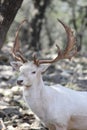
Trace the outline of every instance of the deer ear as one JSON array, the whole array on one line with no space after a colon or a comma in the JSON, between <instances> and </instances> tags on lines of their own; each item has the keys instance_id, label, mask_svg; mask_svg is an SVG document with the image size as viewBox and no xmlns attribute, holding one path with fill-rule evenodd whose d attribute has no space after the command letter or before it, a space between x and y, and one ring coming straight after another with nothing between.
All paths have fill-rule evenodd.
<instances>
[{"instance_id":1,"label":"deer ear","mask_svg":"<svg viewBox=\"0 0 87 130\"><path fill-rule=\"evenodd\" d=\"M41 73L45 72L50 65L51 64L40 64L39 69L41 72Z\"/></svg>"},{"instance_id":2,"label":"deer ear","mask_svg":"<svg viewBox=\"0 0 87 130\"><path fill-rule=\"evenodd\" d=\"M15 71L19 70L19 68L24 64L20 62L16 62L14 61L10 63L14 70L17 70Z\"/></svg>"}]
</instances>

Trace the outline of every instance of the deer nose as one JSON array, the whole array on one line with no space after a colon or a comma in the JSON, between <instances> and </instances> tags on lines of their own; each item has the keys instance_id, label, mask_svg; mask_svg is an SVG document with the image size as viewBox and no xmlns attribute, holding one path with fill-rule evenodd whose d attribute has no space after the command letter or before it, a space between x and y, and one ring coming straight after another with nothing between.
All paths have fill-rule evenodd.
<instances>
[{"instance_id":1,"label":"deer nose","mask_svg":"<svg viewBox=\"0 0 87 130\"><path fill-rule=\"evenodd\" d=\"M17 80L17 83L18 85L22 85L23 81L24 80Z\"/></svg>"}]
</instances>

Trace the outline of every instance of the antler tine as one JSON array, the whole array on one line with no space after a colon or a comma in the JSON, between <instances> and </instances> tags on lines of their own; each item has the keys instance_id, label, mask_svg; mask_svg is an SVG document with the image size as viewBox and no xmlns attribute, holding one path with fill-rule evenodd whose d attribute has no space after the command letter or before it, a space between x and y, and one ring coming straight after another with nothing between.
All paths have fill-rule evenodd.
<instances>
[{"instance_id":1,"label":"antler tine","mask_svg":"<svg viewBox=\"0 0 87 130\"><path fill-rule=\"evenodd\" d=\"M23 23L28 20L24 19L19 26L16 32L14 44L12 50L12 54L15 59L24 63L27 61L22 54L20 50L20 46L18 36L19 38L19 32Z\"/></svg>"},{"instance_id":2,"label":"antler tine","mask_svg":"<svg viewBox=\"0 0 87 130\"><path fill-rule=\"evenodd\" d=\"M52 63L57 62L55 61L59 61L57 60L62 58L62 52L57 44L56 46L58 50L58 54L56 58L52 60L41 60L37 59L36 55L33 56L34 60L33 58L34 62L34 65L35 63L38 67L40 64ZM61 54L61 58L60 56Z\"/></svg>"},{"instance_id":3,"label":"antler tine","mask_svg":"<svg viewBox=\"0 0 87 130\"><path fill-rule=\"evenodd\" d=\"M67 34L67 38L68 40L67 45L64 51L64 54L68 54L66 53L69 52L73 50L74 48L75 50L76 44L76 39L71 28L66 25L60 20L58 18L58 20L63 26L64 27Z\"/></svg>"},{"instance_id":4,"label":"antler tine","mask_svg":"<svg viewBox=\"0 0 87 130\"><path fill-rule=\"evenodd\" d=\"M34 60L33 58L34 62L34 65L35 63L38 67L39 65L39 61L36 57L36 54L34 54L33 56Z\"/></svg>"},{"instance_id":5,"label":"antler tine","mask_svg":"<svg viewBox=\"0 0 87 130\"><path fill-rule=\"evenodd\" d=\"M35 55L34 59L34 62L37 66L41 64L48 63L53 63L59 61L61 59L70 59L77 54L76 38L75 37L72 30L71 29L71 28L66 25L60 20L58 18L58 20L63 26L67 34L67 38L68 40L67 45L64 50L65 51L61 51L58 45L56 45L58 50L58 54L55 59L51 60L38 60Z\"/></svg>"}]
</instances>

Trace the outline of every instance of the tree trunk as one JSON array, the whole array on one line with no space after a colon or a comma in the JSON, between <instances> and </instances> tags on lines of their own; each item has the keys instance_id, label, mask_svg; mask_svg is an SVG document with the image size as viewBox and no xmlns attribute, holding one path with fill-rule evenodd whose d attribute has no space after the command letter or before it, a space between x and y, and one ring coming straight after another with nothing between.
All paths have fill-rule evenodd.
<instances>
[{"instance_id":1,"label":"tree trunk","mask_svg":"<svg viewBox=\"0 0 87 130\"><path fill-rule=\"evenodd\" d=\"M42 26L42 24L44 16L46 9L50 2L50 0L33 0L35 10L35 14L32 19L30 23L30 29L31 27L30 32L30 39L29 40L30 46L34 47L35 50L38 50L38 46L40 50L41 45L40 47L40 41L39 43L40 38L40 34Z\"/></svg>"},{"instance_id":2,"label":"tree trunk","mask_svg":"<svg viewBox=\"0 0 87 130\"><path fill-rule=\"evenodd\" d=\"M11 24L13 21L17 13L17 12L21 5L23 1L24 0L0 0L0 51L5 41L6 37L6 35L11 25Z\"/></svg>"}]
</instances>

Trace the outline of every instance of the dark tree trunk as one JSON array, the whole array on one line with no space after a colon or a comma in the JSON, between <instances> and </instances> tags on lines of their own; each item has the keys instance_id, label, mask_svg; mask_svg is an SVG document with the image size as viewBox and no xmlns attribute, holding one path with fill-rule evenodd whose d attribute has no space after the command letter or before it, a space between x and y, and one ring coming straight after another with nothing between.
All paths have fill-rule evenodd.
<instances>
[{"instance_id":1,"label":"dark tree trunk","mask_svg":"<svg viewBox=\"0 0 87 130\"><path fill-rule=\"evenodd\" d=\"M38 50L38 46L40 50L41 45L40 47L40 41L39 43L40 38L40 34L42 26L44 16L46 9L49 4L51 0L33 0L35 11L36 9L36 12L32 19L30 23L30 29L31 27L30 32L30 39L29 40L30 46L34 47L35 50Z\"/></svg>"},{"instance_id":2,"label":"dark tree trunk","mask_svg":"<svg viewBox=\"0 0 87 130\"><path fill-rule=\"evenodd\" d=\"M0 49L1 49L5 41L6 37L6 35L11 25L11 24L13 21L17 13L17 12L21 5L23 1L24 0L2 0L4 1L0 1Z\"/></svg>"}]
</instances>

